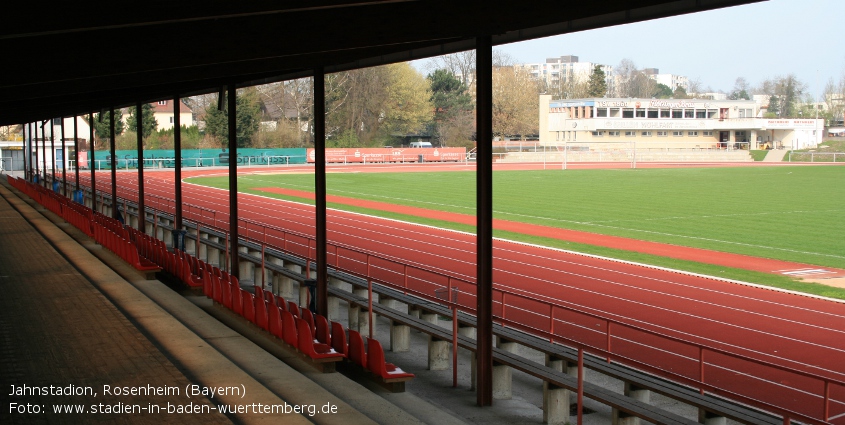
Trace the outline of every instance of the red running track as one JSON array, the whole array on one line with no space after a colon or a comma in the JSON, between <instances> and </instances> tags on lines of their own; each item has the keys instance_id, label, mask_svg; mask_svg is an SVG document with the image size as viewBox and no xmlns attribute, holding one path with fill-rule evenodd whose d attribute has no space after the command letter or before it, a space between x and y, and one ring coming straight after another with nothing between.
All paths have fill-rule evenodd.
<instances>
[{"instance_id":1,"label":"red running track","mask_svg":"<svg viewBox=\"0 0 845 425\"><path fill-rule=\"evenodd\" d=\"M833 383L826 390L823 381L765 366L775 365L845 383L845 304L832 301L739 284L533 246L498 240L494 241L494 313L498 321L559 340L569 339L593 348L598 354L609 348L613 355L649 365L663 373L695 380L701 375L699 346L707 347L703 370L707 384L820 420L825 417L825 390L832 400L827 406L830 423L845 425L845 386ZM429 269L408 278L415 290L429 294L447 279L437 275L449 276L461 292L459 302L467 312L474 308L474 282L476 253L473 235L331 210L327 221L329 242L358 248L373 255ZM239 194L239 214L242 219L257 221L308 235L313 235L314 207L244 194ZM218 211L215 218L218 228L227 229L228 192L185 184L184 191L185 202ZM147 172L146 189L149 195L172 199L172 172ZM401 287L392 263L373 261L372 276ZM119 173L119 195L134 199L135 173ZM366 254L345 252L329 259L354 270ZM730 353L760 361L763 365L726 356ZM107 179L98 176L98 190L108 190Z\"/></svg>"}]
</instances>

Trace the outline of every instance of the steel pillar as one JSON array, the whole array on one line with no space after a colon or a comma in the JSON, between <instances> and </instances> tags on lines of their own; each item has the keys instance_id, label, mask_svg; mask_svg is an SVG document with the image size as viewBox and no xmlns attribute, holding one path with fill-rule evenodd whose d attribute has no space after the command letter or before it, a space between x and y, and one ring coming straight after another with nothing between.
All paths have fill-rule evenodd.
<instances>
[{"instance_id":1,"label":"steel pillar","mask_svg":"<svg viewBox=\"0 0 845 425\"><path fill-rule=\"evenodd\" d=\"M55 127L51 118L49 121L50 122L51 138L50 140L51 144L51 178L52 176L51 185L56 179L56 173L55 168L56 170L55 155L56 151L55 150L55 139L54 135L55 131Z\"/></svg>"},{"instance_id":2,"label":"steel pillar","mask_svg":"<svg viewBox=\"0 0 845 425\"><path fill-rule=\"evenodd\" d=\"M74 147L74 154L76 158L75 173L75 190L79 190L79 149L78 130L77 119L78 119L76 115L74 115L73 120Z\"/></svg>"},{"instance_id":3,"label":"steel pillar","mask_svg":"<svg viewBox=\"0 0 845 425\"><path fill-rule=\"evenodd\" d=\"M118 204L117 197L116 174L116 143L115 139L116 135L115 129L114 106L110 110L110 121L109 125L110 129L110 152L111 158L110 162L111 176L111 185L112 205L111 210L112 214L112 218L118 219Z\"/></svg>"},{"instance_id":4,"label":"steel pillar","mask_svg":"<svg viewBox=\"0 0 845 425\"><path fill-rule=\"evenodd\" d=\"M180 120L180 96L177 94L174 98L174 142L175 164L174 176L175 178L175 186L174 190L175 196L175 200L174 229L181 230L183 226L182 201L181 166L182 168Z\"/></svg>"},{"instance_id":5,"label":"steel pillar","mask_svg":"<svg viewBox=\"0 0 845 425\"><path fill-rule=\"evenodd\" d=\"M328 317L327 264L327 240L326 223L327 219L326 200L326 172L325 149L325 76L323 68L316 68L314 74L314 121L315 173L316 245L317 277L316 305L318 314Z\"/></svg>"},{"instance_id":6,"label":"steel pillar","mask_svg":"<svg viewBox=\"0 0 845 425\"><path fill-rule=\"evenodd\" d=\"M65 143L65 134L64 117L61 117L60 132L61 137L60 138L61 149L63 153L62 160L62 175L63 195L67 197L67 183L66 178L67 156L67 151Z\"/></svg>"},{"instance_id":7,"label":"steel pillar","mask_svg":"<svg viewBox=\"0 0 845 425\"><path fill-rule=\"evenodd\" d=\"M96 183L95 172L96 166L94 132L94 119L93 112L89 112L89 147L90 157L89 166L91 173L91 206L92 210L97 211L96 192Z\"/></svg>"},{"instance_id":8,"label":"steel pillar","mask_svg":"<svg viewBox=\"0 0 845 425\"><path fill-rule=\"evenodd\" d=\"M229 176L230 238L231 244L229 248L230 262L229 273L240 279L238 242L239 238L238 225L237 194L238 190L237 183L237 138L236 127L237 123L236 118L236 87L234 83L229 83L228 88L228 134L229 156Z\"/></svg>"},{"instance_id":9,"label":"steel pillar","mask_svg":"<svg viewBox=\"0 0 845 425\"><path fill-rule=\"evenodd\" d=\"M145 226L146 222L145 213L145 206L144 173L143 146L143 106L141 102L136 103L136 119L137 141L137 155L138 159L137 163L138 181L138 230L144 234L146 229Z\"/></svg>"},{"instance_id":10,"label":"steel pillar","mask_svg":"<svg viewBox=\"0 0 845 425\"><path fill-rule=\"evenodd\" d=\"M477 314L477 405L482 406L492 405L493 392L492 375L492 346L493 342L492 327L492 163L492 42L491 36L481 36L476 39L476 50L477 65L476 74L477 102Z\"/></svg>"}]
</instances>

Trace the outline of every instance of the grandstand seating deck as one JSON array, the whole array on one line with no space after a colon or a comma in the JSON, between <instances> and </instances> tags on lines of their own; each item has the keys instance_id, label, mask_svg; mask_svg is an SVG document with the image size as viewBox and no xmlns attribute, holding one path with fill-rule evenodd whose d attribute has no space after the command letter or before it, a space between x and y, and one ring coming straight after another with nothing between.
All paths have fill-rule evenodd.
<instances>
[{"instance_id":1,"label":"grandstand seating deck","mask_svg":"<svg viewBox=\"0 0 845 425\"><path fill-rule=\"evenodd\" d=\"M374 393L370 393L338 373L319 384L212 318L189 301L160 282L147 280L131 265L89 240L85 234L22 195L18 197L3 181L0 187L0 280L4 285L0 331L3 341L0 376L6 385L89 388L98 396L11 396L9 402L39 404L52 412L38 415L0 412L0 423L79 423L84 422L133 423L194 423L265 422L338 424L419 423L416 418ZM315 416L291 414L239 414L228 417L218 412L215 405L246 405L254 403L322 406L331 402L339 413ZM104 387L176 387L181 394L121 396L104 394ZM243 386L247 396L186 397L185 390L193 384L199 388ZM113 407L119 404L136 408L136 413L91 415L91 406ZM190 403L211 413L173 416L164 412L170 406L184 406ZM355 406L334 395L325 385L353 387ZM52 405L82 405L90 413L53 415ZM161 406L158 414L148 414L151 405Z\"/></svg>"}]
</instances>

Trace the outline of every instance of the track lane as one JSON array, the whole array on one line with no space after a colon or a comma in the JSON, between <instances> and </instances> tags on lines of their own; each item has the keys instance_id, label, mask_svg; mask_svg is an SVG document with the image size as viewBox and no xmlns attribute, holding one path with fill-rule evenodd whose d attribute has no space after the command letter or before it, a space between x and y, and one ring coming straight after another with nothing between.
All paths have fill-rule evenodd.
<instances>
[{"instance_id":1,"label":"track lane","mask_svg":"<svg viewBox=\"0 0 845 425\"><path fill-rule=\"evenodd\" d=\"M843 358L845 321L841 304L622 263L496 240L494 244L496 287L510 286L529 295L549 297L552 302L567 305L623 321L627 320L677 334L716 347L722 347L776 363L794 361L805 362L816 374L823 370L840 379L844 371L837 359ZM330 241L348 241L352 244L363 243L368 251L423 265L422 259L435 258L439 268L459 278L472 281L475 271L474 235L444 231L393 221L367 218L359 215L332 211L329 218ZM313 206L285 202L239 194L240 217L290 228L306 234L313 233ZM184 185L185 201L228 210L228 197L189 185ZM167 178L146 181L147 192L163 197L172 196ZM636 357L636 349L625 349L625 344L650 352L619 334L619 348ZM119 184L135 187L134 178L127 176ZM225 213L219 213L217 223L229 220ZM581 332L589 328L590 323L582 323ZM559 286L561 279L566 281L566 287ZM132 196L132 190L119 192Z\"/></svg>"}]
</instances>

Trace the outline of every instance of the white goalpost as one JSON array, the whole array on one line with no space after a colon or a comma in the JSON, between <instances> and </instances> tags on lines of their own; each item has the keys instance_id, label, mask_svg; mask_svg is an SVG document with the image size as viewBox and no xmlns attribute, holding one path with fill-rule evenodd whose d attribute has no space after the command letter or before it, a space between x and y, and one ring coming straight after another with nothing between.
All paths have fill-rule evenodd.
<instances>
[{"instance_id":1,"label":"white goalpost","mask_svg":"<svg viewBox=\"0 0 845 425\"><path fill-rule=\"evenodd\" d=\"M587 141L583 142L575 141L565 141L560 144L554 144L560 149L562 149L562 169L567 169L570 163L628 163L631 169L636 168L637 159L636 150L636 141Z\"/></svg>"}]
</instances>

